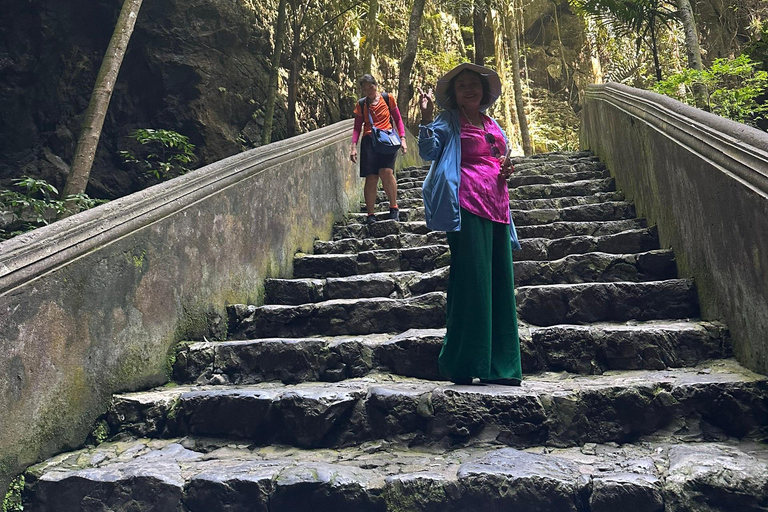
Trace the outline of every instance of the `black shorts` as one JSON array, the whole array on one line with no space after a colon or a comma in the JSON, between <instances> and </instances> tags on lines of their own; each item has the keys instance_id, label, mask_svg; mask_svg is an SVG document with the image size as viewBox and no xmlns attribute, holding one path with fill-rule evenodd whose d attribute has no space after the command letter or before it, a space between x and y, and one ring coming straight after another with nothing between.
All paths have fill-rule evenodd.
<instances>
[{"instance_id":1,"label":"black shorts","mask_svg":"<svg viewBox=\"0 0 768 512\"><path fill-rule=\"evenodd\" d=\"M362 137L360 153L360 176L365 177L369 175L378 175L379 169L386 168L394 169L395 162L397 156L397 152L389 155L376 153L372 144L372 137L369 135Z\"/></svg>"}]
</instances>

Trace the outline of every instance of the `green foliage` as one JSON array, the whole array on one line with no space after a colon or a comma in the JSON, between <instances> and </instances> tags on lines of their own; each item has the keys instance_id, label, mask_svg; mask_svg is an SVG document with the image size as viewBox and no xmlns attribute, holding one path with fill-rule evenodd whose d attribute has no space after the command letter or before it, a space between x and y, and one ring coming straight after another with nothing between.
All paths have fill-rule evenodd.
<instances>
[{"instance_id":1,"label":"green foliage","mask_svg":"<svg viewBox=\"0 0 768 512\"><path fill-rule=\"evenodd\" d=\"M21 475L12 480L7 493L4 498L2 512L19 512L23 511L23 507L21 494L25 484L25 480L23 475Z\"/></svg>"},{"instance_id":2,"label":"green foliage","mask_svg":"<svg viewBox=\"0 0 768 512\"><path fill-rule=\"evenodd\" d=\"M8 231L0 229L0 239L6 239L47 224L65 211L77 212L88 209L103 203L107 201L94 199L85 194L70 195L63 200L55 199L59 192L53 185L44 180L24 176L23 178L12 180L12 189L0 191L0 214L11 214L13 218L12 222L20 224L19 229ZM69 207L74 204L74 208Z\"/></svg>"},{"instance_id":3,"label":"green foliage","mask_svg":"<svg viewBox=\"0 0 768 512\"><path fill-rule=\"evenodd\" d=\"M147 176L151 176L161 182L186 173L192 170L187 166L195 161L194 146L187 137L174 131L161 129L136 129L128 137L138 143L138 148L134 150L125 150L119 152L125 163L138 165Z\"/></svg>"},{"instance_id":4,"label":"green foliage","mask_svg":"<svg viewBox=\"0 0 768 512\"><path fill-rule=\"evenodd\" d=\"M758 121L768 119L768 103L761 103L757 100L768 92L768 72L757 68L757 64L748 56L743 54L735 59L716 59L710 67L701 71L688 69L669 77L655 85L653 90L679 100L690 105L696 105L692 91L694 83L702 83L706 86L710 111L723 117L754 126Z\"/></svg>"},{"instance_id":5,"label":"green foliage","mask_svg":"<svg viewBox=\"0 0 768 512\"><path fill-rule=\"evenodd\" d=\"M107 440L109 436L109 428L107 422L104 420L99 420L96 424L89 437L92 442L96 445L100 444Z\"/></svg>"}]
</instances>

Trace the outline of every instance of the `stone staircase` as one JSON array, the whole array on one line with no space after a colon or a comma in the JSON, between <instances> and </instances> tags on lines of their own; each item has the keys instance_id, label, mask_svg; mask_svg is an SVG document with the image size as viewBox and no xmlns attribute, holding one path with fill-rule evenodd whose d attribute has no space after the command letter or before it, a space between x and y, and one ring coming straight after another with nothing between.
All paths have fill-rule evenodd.
<instances>
[{"instance_id":1,"label":"stone staircase","mask_svg":"<svg viewBox=\"0 0 768 512\"><path fill-rule=\"evenodd\" d=\"M25 511L366 511L568 511L768 511L768 411L768 381L733 361L726 326L700 320L694 282L677 278L673 252L660 248L655 229L638 217L602 164L585 152L520 158L510 182L511 205L523 248L514 254L524 380L520 388L489 385L457 386L439 379L437 357L444 332L448 253L445 234L426 229L420 188L426 169L399 172L400 223L386 220L365 226L362 212L334 229L333 241L317 241L313 254L296 254L293 278L267 281L265 305L234 305L229 308L230 341L181 344L173 369L174 385L116 396L106 418L111 440L58 456L28 470Z\"/></svg>"}]
</instances>

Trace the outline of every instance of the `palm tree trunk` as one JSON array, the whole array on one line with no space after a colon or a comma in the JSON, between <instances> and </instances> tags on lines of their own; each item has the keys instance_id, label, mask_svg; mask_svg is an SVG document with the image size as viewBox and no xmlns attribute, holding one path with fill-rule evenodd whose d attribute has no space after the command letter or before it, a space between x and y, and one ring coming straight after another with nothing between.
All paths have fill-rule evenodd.
<instances>
[{"instance_id":1,"label":"palm tree trunk","mask_svg":"<svg viewBox=\"0 0 768 512\"><path fill-rule=\"evenodd\" d=\"M275 106L279 76L279 70L283 47L283 41L285 33L286 9L286 0L280 0L278 8L278 16L276 24L274 50L272 55L269 82L266 101L264 123L261 135L261 145L270 144L272 131Z\"/></svg>"},{"instance_id":2,"label":"palm tree trunk","mask_svg":"<svg viewBox=\"0 0 768 512\"><path fill-rule=\"evenodd\" d=\"M692 7L689 0L677 0L678 11L684 30L685 36L686 50L689 68L695 70L702 71L703 67L697 29L695 19L692 11ZM705 84L696 81L693 85L694 98L697 108L708 110L708 95Z\"/></svg>"},{"instance_id":3,"label":"palm tree trunk","mask_svg":"<svg viewBox=\"0 0 768 512\"><path fill-rule=\"evenodd\" d=\"M406 45L402 59L400 63L397 101L398 107L407 125L408 115L408 106L412 97L413 89L410 83L410 76L412 68L416 55L425 0L414 0L410 16L407 40Z\"/></svg>"},{"instance_id":4,"label":"palm tree trunk","mask_svg":"<svg viewBox=\"0 0 768 512\"><path fill-rule=\"evenodd\" d=\"M118 74L143 0L125 0L114 31L100 68L83 122L80 135L70 171L62 195L65 199L69 195L84 193L88 182L105 117Z\"/></svg>"}]
</instances>

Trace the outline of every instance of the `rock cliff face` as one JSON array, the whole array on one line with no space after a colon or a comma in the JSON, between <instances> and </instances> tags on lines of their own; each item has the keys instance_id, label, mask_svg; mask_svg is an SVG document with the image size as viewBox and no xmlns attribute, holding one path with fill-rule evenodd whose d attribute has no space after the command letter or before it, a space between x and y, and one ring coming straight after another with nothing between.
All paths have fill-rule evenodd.
<instances>
[{"instance_id":1,"label":"rock cliff face","mask_svg":"<svg viewBox=\"0 0 768 512\"><path fill-rule=\"evenodd\" d=\"M144 3L112 97L88 191L93 196L111 198L142 188L142 178L122 170L116 153L126 145L125 136L137 127L166 128L185 134L196 144L201 163L211 162L243 150L238 138L264 100L271 47L266 21L240 0L217 1L209 0L158 0ZM32 0L19 2L4 2L0 33L0 181L24 174L42 177L62 186L98 68L112 33L123 0ZM275 137L280 137L285 125L278 119Z\"/></svg>"}]
</instances>

